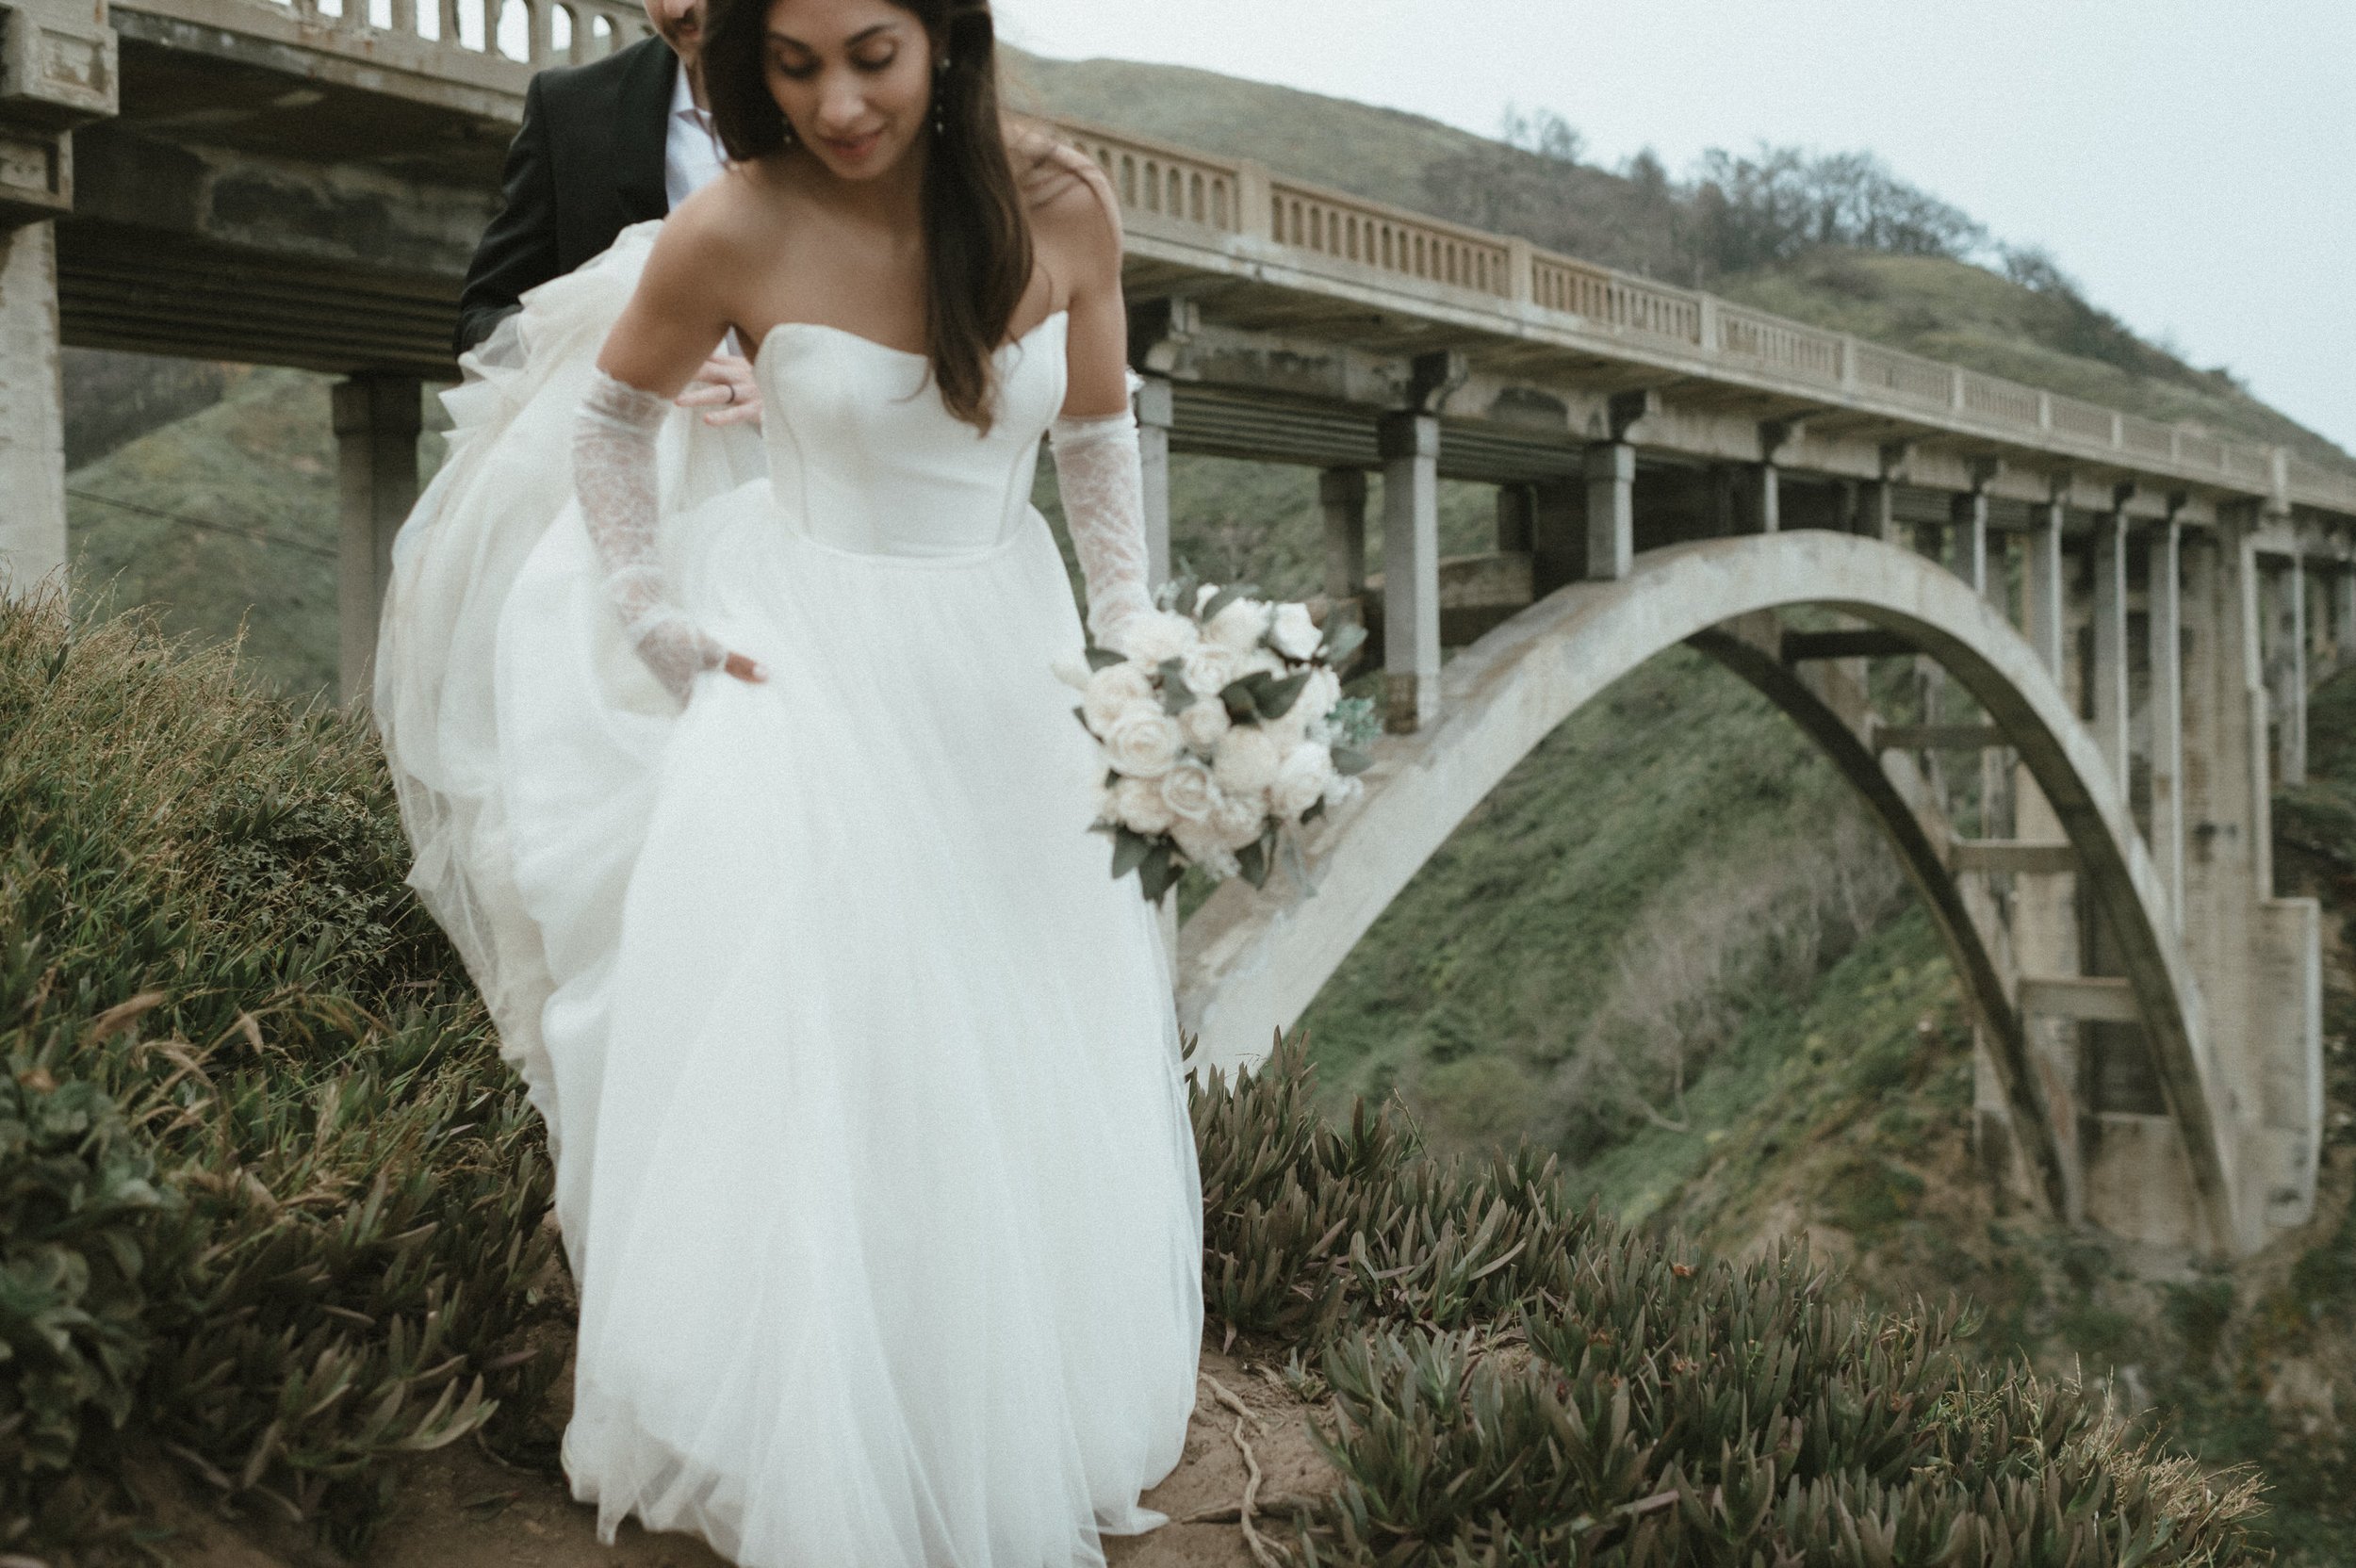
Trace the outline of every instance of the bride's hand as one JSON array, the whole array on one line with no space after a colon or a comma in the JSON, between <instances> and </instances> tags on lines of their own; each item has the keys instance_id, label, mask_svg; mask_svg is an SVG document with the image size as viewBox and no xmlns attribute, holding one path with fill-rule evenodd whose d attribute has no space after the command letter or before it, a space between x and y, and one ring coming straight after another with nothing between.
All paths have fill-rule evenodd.
<instances>
[{"instance_id":1,"label":"bride's hand","mask_svg":"<svg viewBox=\"0 0 2356 1568\"><path fill-rule=\"evenodd\" d=\"M642 623L636 631L633 645L638 656L655 677L682 705L688 700L695 676L716 668L745 683L758 684L766 681L768 672L760 662L741 653L728 650L679 612L661 613Z\"/></svg>"},{"instance_id":2,"label":"bride's hand","mask_svg":"<svg viewBox=\"0 0 2356 1568\"><path fill-rule=\"evenodd\" d=\"M741 356L720 352L709 358L676 401L679 407L711 410L704 415L706 424L717 427L761 420L762 409L761 400L750 362Z\"/></svg>"}]
</instances>

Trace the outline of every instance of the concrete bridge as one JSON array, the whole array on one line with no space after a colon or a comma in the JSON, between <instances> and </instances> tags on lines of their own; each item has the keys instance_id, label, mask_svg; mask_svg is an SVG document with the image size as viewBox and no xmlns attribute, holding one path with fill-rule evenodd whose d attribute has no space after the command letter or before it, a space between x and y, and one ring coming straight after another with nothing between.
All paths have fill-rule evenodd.
<instances>
[{"instance_id":1,"label":"concrete bridge","mask_svg":"<svg viewBox=\"0 0 2356 1568\"><path fill-rule=\"evenodd\" d=\"M2235 1255L2312 1212L2322 1115L2317 909L2273 894L2268 793L2304 773L2306 692L2356 653L2356 473L1920 358L1193 152L1073 124L1123 198L1156 561L1167 563L1167 453L1192 450L1318 467L1333 613L1366 620L1384 674L1389 727L1362 800L1320 824L1307 848L1317 891L1222 890L1181 938L1181 1012L1214 1063L1254 1060L1454 825L1542 736L1612 680L1674 643L1694 645L1760 689L1819 743L1880 821L1947 942L1977 1023L1982 1144L1992 1168L2056 1215L2163 1247ZM391 533L414 498L420 384L448 376L450 311L532 71L642 37L641 13L611 0L0 0L0 475L16 505L0 522L0 569L27 579L65 559L57 349L67 342L334 371L344 502L345 691L363 692ZM1443 477L1497 486L1497 549L1440 560L1435 489ZM1366 573L1368 473L1383 473L1383 575Z\"/></svg>"}]
</instances>

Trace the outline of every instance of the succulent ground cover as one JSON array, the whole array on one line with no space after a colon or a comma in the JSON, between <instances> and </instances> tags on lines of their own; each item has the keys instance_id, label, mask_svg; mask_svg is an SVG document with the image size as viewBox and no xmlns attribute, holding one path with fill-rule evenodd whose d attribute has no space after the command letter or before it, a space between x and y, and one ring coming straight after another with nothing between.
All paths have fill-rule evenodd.
<instances>
[{"instance_id":1,"label":"succulent ground cover","mask_svg":"<svg viewBox=\"0 0 2356 1568\"><path fill-rule=\"evenodd\" d=\"M135 1551L148 1525L123 1478L156 1463L238 1512L297 1522L356 1555L400 1502L404 1460L469 1438L524 1466L548 1464L543 1416L566 1338L542 1143L452 957L401 886L407 857L371 739L357 721L252 694L223 652L181 654L139 616L78 626L52 600L0 609L0 1548L93 1562ZM1965 1320L1936 1310L1884 1315L1852 1304L1805 1254L1778 1250L1739 1266L1623 1227L1568 1198L1551 1162L1528 1149L1475 1162L1434 1157L1395 1103L1326 1119L1297 1041L1239 1082L1202 1073L1193 1104L1205 1184L1205 1291L1217 1335L1289 1366L1337 1484L1264 1508L1254 1549L1264 1562L2215 1563L2244 1561L2252 1487L2123 1438L2076 1390L1975 1358Z\"/></svg>"}]
</instances>

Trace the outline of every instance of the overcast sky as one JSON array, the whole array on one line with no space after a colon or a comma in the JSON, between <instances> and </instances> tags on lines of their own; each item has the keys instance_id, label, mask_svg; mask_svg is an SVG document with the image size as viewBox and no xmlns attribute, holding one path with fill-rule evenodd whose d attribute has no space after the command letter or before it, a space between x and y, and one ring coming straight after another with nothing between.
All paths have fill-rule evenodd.
<instances>
[{"instance_id":1,"label":"overcast sky","mask_svg":"<svg viewBox=\"0 0 2356 1568\"><path fill-rule=\"evenodd\" d=\"M2148 336L2168 338L2200 367L2227 366L2275 406L2356 452L2356 0L1650 0L1639 5L1584 0L993 0L1006 36L1039 54L1174 62L1410 110L1492 135L1507 104L1555 109L1586 135L1589 160L1608 166L1648 145L1679 175L1709 146L1746 150L1759 140L1878 153L1905 178L1972 212L2004 240L2046 246L2095 301Z\"/></svg>"}]
</instances>

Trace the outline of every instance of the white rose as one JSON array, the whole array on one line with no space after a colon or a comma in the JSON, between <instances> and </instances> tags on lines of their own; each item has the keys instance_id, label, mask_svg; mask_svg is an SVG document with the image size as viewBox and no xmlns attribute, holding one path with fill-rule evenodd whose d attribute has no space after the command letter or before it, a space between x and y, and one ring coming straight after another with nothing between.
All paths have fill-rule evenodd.
<instances>
[{"instance_id":1,"label":"white rose","mask_svg":"<svg viewBox=\"0 0 2356 1568\"><path fill-rule=\"evenodd\" d=\"M1180 755L1182 741L1176 722L1155 706L1137 704L1121 712L1104 737L1104 752L1113 768L1126 776L1144 779L1158 778L1168 773Z\"/></svg>"},{"instance_id":2,"label":"white rose","mask_svg":"<svg viewBox=\"0 0 2356 1568\"><path fill-rule=\"evenodd\" d=\"M1201 823L1208 819L1220 799L1220 791L1213 779L1210 769L1191 758L1181 760L1169 769L1160 781L1160 791L1165 804L1180 822Z\"/></svg>"},{"instance_id":3,"label":"white rose","mask_svg":"<svg viewBox=\"0 0 2356 1568\"><path fill-rule=\"evenodd\" d=\"M1154 612L1135 614L1118 630L1119 650L1143 664L1154 667L1170 659L1181 659L1201 641L1195 623L1186 616L1170 612Z\"/></svg>"},{"instance_id":4,"label":"white rose","mask_svg":"<svg viewBox=\"0 0 2356 1568\"><path fill-rule=\"evenodd\" d=\"M1204 629L1204 635L1210 641L1238 655L1251 652L1269 627L1270 609L1266 602L1248 598L1238 598L1226 605Z\"/></svg>"},{"instance_id":5,"label":"white rose","mask_svg":"<svg viewBox=\"0 0 2356 1568\"><path fill-rule=\"evenodd\" d=\"M1268 827L1268 817L1258 795L1250 798L1229 794L1218 804L1209 820L1209 825L1228 849L1239 850L1258 840Z\"/></svg>"},{"instance_id":6,"label":"white rose","mask_svg":"<svg viewBox=\"0 0 2356 1568\"><path fill-rule=\"evenodd\" d=\"M1181 675L1189 690L1203 697L1216 696L1239 672L1235 655L1216 644L1204 642L1199 644L1186 654L1182 661Z\"/></svg>"},{"instance_id":7,"label":"white rose","mask_svg":"<svg viewBox=\"0 0 2356 1568\"><path fill-rule=\"evenodd\" d=\"M1283 676L1286 670L1282 660L1273 652L1264 647L1256 647L1238 659L1235 677L1239 678L1263 672L1272 676Z\"/></svg>"},{"instance_id":8,"label":"white rose","mask_svg":"<svg viewBox=\"0 0 2356 1568\"><path fill-rule=\"evenodd\" d=\"M1322 744L1305 743L1296 745L1284 758L1270 793L1271 805L1278 815L1287 820L1295 820L1323 798L1329 781L1333 776L1329 749Z\"/></svg>"},{"instance_id":9,"label":"white rose","mask_svg":"<svg viewBox=\"0 0 2356 1568\"><path fill-rule=\"evenodd\" d=\"M1163 796L1161 784L1153 780L1130 777L1122 779L1109 793L1107 817L1139 834L1151 837L1168 832L1175 820Z\"/></svg>"},{"instance_id":10,"label":"white rose","mask_svg":"<svg viewBox=\"0 0 2356 1568\"><path fill-rule=\"evenodd\" d=\"M1307 661L1322 642L1322 632L1315 624L1305 604L1296 602L1280 605L1274 612L1268 636L1279 651L1295 661Z\"/></svg>"},{"instance_id":11,"label":"white rose","mask_svg":"<svg viewBox=\"0 0 2356 1568\"><path fill-rule=\"evenodd\" d=\"M1102 737L1107 735L1119 718L1131 707L1154 701L1153 688L1145 669L1134 663L1112 664L1095 672L1088 679L1083 691L1083 715L1092 732Z\"/></svg>"},{"instance_id":12,"label":"white rose","mask_svg":"<svg viewBox=\"0 0 2356 1568\"><path fill-rule=\"evenodd\" d=\"M1178 722L1186 744L1198 752L1210 754L1230 728L1232 722L1224 705L1214 696L1197 700L1178 714Z\"/></svg>"},{"instance_id":13,"label":"white rose","mask_svg":"<svg viewBox=\"0 0 2356 1568\"><path fill-rule=\"evenodd\" d=\"M1274 741L1257 726L1235 726L1219 741L1213 764L1214 776L1219 788L1231 795L1256 796L1275 781L1281 758Z\"/></svg>"},{"instance_id":14,"label":"white rose","mask_svg":"<svg viewBox=\"0 0 2356 1568\"><path fill-rule=\"evenodd\" d=\"M1296 703L1296 710L1301 713L1306 722L1317 723L1326 719L1342 697L1342 686L1339 678L1331 668L1318 667L1312 670L1308 680Z\"/></svg>"},{"instance_id":15,"label":"white rose","mask_svg":"<svg viewBox=\"0 0 2356 1568\"><path fill-rule=\"evenodd\" d=\"M1327 780L1322 798L1330 810L1357 798L1363 792L1363 783L1359 777L1334 774Z\"/></svg>"},{"instance_id":16,"label":"white rose","mask_svg":"<svg viewBox=\"0 0 2356 1568\"><path fill-rule=\"evenodd\" d=\"M1173 825L1172 834L1181 851L1191 863L1201 868L1215 878L1223 880L1236 874L1238 868L1233 854L1208 823L1181 819Z\"/></svg>"}]
</instances>

